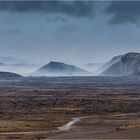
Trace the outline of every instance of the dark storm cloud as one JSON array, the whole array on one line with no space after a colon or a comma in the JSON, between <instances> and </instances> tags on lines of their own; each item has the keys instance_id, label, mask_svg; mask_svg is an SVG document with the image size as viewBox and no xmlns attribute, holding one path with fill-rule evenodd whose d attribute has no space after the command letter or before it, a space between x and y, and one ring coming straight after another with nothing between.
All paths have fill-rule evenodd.
<instances>
[{"instance_id":1,"label":"dark storm cloud","mask_svg":"<svg viewBox=\"0 0 140 140\"><path fill-rule=\"evenodd\" d=\"M111 14L113 14L113 16L111 20L110 21L111 24L118 24L131 22L132 23L137 23L139 22L140 14L140 1L112 1L106 9L105 12Z\"/></svg>"},{"instance_id":2,"label":"dark storm cloud","mask_svg":"<svg viewBox=\"0 0 140 140\"><path fill-rule=\"evenodd\" d=\"M94 5L92 1L0 1L0 10L8 10L18 12L37 12L54 13L60 13L69 15L74 16L89 17L93 16Z\"/></svg>"}]
</instances>

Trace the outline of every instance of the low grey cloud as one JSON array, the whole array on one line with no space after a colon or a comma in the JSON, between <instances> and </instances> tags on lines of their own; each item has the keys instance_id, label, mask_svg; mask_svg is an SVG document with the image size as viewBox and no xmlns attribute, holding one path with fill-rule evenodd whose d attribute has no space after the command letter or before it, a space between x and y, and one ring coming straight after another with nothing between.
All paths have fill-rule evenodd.
<instances>
[{"instance_id":1,"label":"low grey cloud","mask_svg":"<svg viewBox=\"0 0 140 140\"><path fill-rule=\"evenodd\" d=\"M140 16L140 1L112 1L107 7L105 11L106 13L111 14L112 14L113 17L111 18L110 23L113 24L118 24L127 23L131 22L129 23L133 23L137 24L139 22Z\"/></svg>"},{"instance_id":2,"label":"low grey cloud","mask_svg":"<svg viewBox=\"0 0 140 140\"><path fill-rule=\"evenodd\" d=\"M17 12L37 12L54 13L59 13L73 16L86 17L92 17L94 12L94 5L92 1L60 1L56 0L58 1L0 1L0 10L7 10Z\"/></svg>"}]
</instances>

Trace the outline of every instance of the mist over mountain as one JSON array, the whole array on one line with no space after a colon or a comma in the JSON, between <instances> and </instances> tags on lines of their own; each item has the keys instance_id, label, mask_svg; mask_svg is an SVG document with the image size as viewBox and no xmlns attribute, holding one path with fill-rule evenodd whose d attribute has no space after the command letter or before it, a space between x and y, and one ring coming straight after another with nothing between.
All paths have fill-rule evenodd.
<instances>
[{"instance_id":1,"label":"mist over mountain","mask_svg":"<svg viewBox=\"0 0 140 140\"><path fill-rule=\"evenodd\" d=\"M34 63L30 61L17 58L13 57L0 57L0 70L2 71L11 72L15 72L21 74L29 73L33 71L39 67L41 65L35 64Z\"/></svg>"},{"instance_id":2,"label":"mist over mountain","mask_svg":"<svg viewBox=\"0 0 140 140\"><path fill-rule=\"evenodd\" d=\"M126 75L130 75L134 73L136 74L139 73L140 63L140 53L137 53L131 52L129 53L128 53L121 57L120 61L119 61L116 63L112 65L103 72L102 75L114 75L119 76Z\"/></svg>"},{"instance_id":3,"label":"mist over mountain","mask_svg":"<svg viewBox=\"0 0 140 140\"><path fill-rule=\"evenodd\" d=\"M89 63L87 64L83 67L83 68L88 71L94 74L95 75L99 74L98 70L102 65L103 67L104 63Z\"/></svg>"},{"instance_id":4,"label":"mist over mountain","mask_svg":"<svg viewBox=\"0 0 140 140\"><path fill-rule=\"evenodd\" d=\"M32 64L32 62L25 60L13 57L4 57L0 56L0 62L1 62L5 64Z\"/></svg>"},{"instance_id":5,"label":"mist over mountain","mask_svg":"<svg viewBox=\"0 0 140 140\"><path fill-rule=\"evenodd\" d=\"M36 64L31 62L27 60L24 60L12 57L0 57L0 71L6 72L17 73L26 76L32 75L35 76L86 76L101 75L114 76L133 75L140 75L140 53L137 53L131 52L123 55L119 55L114 57L109 61L106 63L90 63L86 64L83 68L80 68L74 65L69 65L61 62L57 62L51 61L47 64L41 67L41 64Z\"/></svg>"},{"instance_id":6,"label":"mist over mountain","mask_svg":"<svg viewBox=\"0 0 140 140\"><path fill-rule=\"evenodd\" d=\"M99 68L97 71L101 73L107 69L114 64L120 61L123 55L118 55L116 56L115 56L110 60L100 67Z\"/></svg>"},{"instance_id":7,"label":"mist over mountain","mask_svg":"<svg viewBox=\"0 0 140 140\"><path fill-rule=\"evenodd\" d=\"M87 71L77 67L73 65L69 65L61 62L54 62L52 61L50 62L39 69L33 73L31 74L34 75L44 76L42 75L47 76L80 76L84 75L82 76L90 75L91 73Z\"/></svg>"}]
</instances>

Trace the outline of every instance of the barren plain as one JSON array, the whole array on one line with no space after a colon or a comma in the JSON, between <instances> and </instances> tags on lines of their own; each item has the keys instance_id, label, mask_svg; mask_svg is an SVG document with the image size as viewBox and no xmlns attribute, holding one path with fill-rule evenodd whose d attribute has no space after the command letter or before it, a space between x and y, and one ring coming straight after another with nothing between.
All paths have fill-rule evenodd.
<instances>
[{"instance_id":1,"label":"barren plain","mask_svg":"<svg viewBox=\"0 0 140 140\"><path fill-rule=\"evenodd\" d=\"M0 81L0 139L24 139L28 140L33 139L106 139L129 139L140 138L140 77L133 76L127 77L105 77L101 76L99 77L30 77L20 78L15 80L9 79L6 80L2 79ZM69 129L63 130L58 129L64 125L72 121L75 117L79 119L70 125Z\"/></svg>"}]
</instances>

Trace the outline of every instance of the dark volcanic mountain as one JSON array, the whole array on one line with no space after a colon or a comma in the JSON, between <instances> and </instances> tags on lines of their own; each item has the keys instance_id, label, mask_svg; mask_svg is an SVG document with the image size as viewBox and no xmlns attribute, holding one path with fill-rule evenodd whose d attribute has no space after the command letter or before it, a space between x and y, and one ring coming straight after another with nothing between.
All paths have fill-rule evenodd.
<instances>
[{"instance_id":1,"label":"dark volcanic mountain","mask_svg":"<svg viewBox=\"0 0 140 140\"><path fill-rule=\"evenodd\" d=\"M0 72L0 79L6 79L13 78L11 79L21 78L22 76L18 74L9 72Z\"/></svg>"},{"instance_id":2,"label":"dark volcanic mountain","mask_svg":"<svg viewBox=\"0 0 140 140\"><path fill-rule=\"evenodd\" d=\"M101 74L104 75L117 75L115 76L119 75L117 76L122 75L129 75L137 72L140 66L140 53L136 53L130 52L132 53L128 53L123 56L120 61L114 64L107 69Z\"/></svg>"},{"instance_id":3,"label":"dark volcanic mountain","mask_svg":"<svg viewBox=\"0 0 140 140\"><path fill-rule=\"evenodd\" d=\"M75 76L86 75L90 75L90 73L89 72L79 68L73 65L69 65L64 63L58 62L51 62L47 64L39 69L32 74L34 75L43 76L41 75L50 76Z\"/></svg>"}]
</instances>

